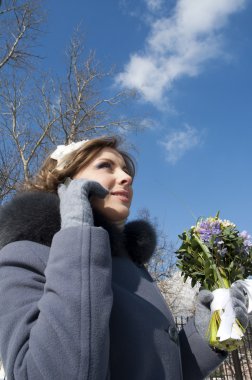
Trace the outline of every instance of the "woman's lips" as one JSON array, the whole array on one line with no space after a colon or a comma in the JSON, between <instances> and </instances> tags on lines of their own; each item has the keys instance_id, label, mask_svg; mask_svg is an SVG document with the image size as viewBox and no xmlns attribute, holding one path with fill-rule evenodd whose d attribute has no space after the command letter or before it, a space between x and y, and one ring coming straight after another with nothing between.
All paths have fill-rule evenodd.
<instances>
[{"instance_id":1,"label":"woman's lips","mask_svg":"<svg viewBox=\"0 0 252 380\"><path fill-rule=\"evenodd\" d=\"M129 202L129 192L127 191L114 191L116 192L111 192L112 195L118 197L121 201L128 202Z\"/></svg>"}]
</instances>

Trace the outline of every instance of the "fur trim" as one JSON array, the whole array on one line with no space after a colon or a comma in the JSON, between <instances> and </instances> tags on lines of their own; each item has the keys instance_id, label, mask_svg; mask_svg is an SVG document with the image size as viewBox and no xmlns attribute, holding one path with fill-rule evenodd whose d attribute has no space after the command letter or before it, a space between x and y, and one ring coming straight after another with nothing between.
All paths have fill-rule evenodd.
<instances>
[{"instance_id":1,"label":"fur trim","mask_svg":"<svg viewBox=\"0 0 252 380\"><path fill-rule=\"evenodd\" d=\"M11 201L0 208L0 249L11 242L23 240L29 240L50 246L53 238L54 234L60 230L59 198L56 194L45 192L24 192L16 195ZM95 226L101 226L108 231L110 239L112 256L130 256L133 261L139 264L146 263L150 258L155 250L156 242L156 235L153 227L145 221L141 220L136 221L126 224L124 230L120 231L116 226L108 223L101 215L95 214L94 217Z\"/></svg>"},{"instance_id":2,"label":"fur trim","mask_svg":"<svg viewBox=\"0 0 252 380\"><path fill-rule=\"evenodd\" d=\"M29 192L17 194L8 204L2 205L0 211L0 248L13 241L28 240L40 243L49 246L51 245L52 239L55 233L60 230L59 198L56 194L45 192Z\"/></svg>"}]
</instances>

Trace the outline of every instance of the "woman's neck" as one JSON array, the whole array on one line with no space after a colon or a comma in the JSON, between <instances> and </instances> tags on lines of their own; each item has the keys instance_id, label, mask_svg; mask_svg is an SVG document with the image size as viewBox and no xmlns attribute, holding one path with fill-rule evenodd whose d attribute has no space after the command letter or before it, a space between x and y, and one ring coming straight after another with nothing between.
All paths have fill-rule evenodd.
<instances>
[{"instance_id":1,"label":"woman's neck","mask_svg":"<svg viewBox=\"0 0 252 380\"><path fill-rule=\"evenodd\" d=\"M126 220L125 219L121 221L113 221L111 224L115 225L120 231L123 231L125 224Z\"/></svg>"}]
</instances>

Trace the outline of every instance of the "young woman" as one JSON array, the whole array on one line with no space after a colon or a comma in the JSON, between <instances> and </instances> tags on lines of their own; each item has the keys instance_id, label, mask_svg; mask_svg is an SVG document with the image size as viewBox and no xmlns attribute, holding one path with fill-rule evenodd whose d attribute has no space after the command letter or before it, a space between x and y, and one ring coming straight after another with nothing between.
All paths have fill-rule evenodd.
<instances>
[{"instance_id":1,"label":"young woman","mask_svg":"<svg viewBox=\"0 0 252 380\"><path fill-rule=\"evenodd\" d=\"M195 316L179 334L176 329L172 315L154 282L144 266L151 256L155 248L156 239L154 230L147 222L141 221L126 223L133 195L132 183L135 171L132 159L119 149L117 138L105 137L60 147L48 158L34 180L26 184L26 189L3 207L0 213L0 242L2 249L0 254L0 353L8 380L84 380L177 380L181 379L199 380L205 377L225 359L227 353L217 352L208 345L204 337L210 316L209 304L213 298L210 292L202 292ZM238 291L239 311L240 320L246 325L246 314L243 295Z\"/></svg>"}]
</instances>

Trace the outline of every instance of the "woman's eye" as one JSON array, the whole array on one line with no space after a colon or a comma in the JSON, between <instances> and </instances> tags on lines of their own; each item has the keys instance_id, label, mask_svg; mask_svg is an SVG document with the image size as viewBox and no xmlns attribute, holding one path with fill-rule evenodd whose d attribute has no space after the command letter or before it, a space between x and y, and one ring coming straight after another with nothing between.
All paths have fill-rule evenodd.
<instances>
[{"instance_id":1,"label":"woman's eye","mask_svg":"<svg viewBox=\"0 0 252 380\"><path fill-rule=\"evenodd\" d=\"M98 169L103 168L111 168L112 166L113 165L109 162L102 162L98 164L97 167Z\"/></svg>"}]
</instances>

